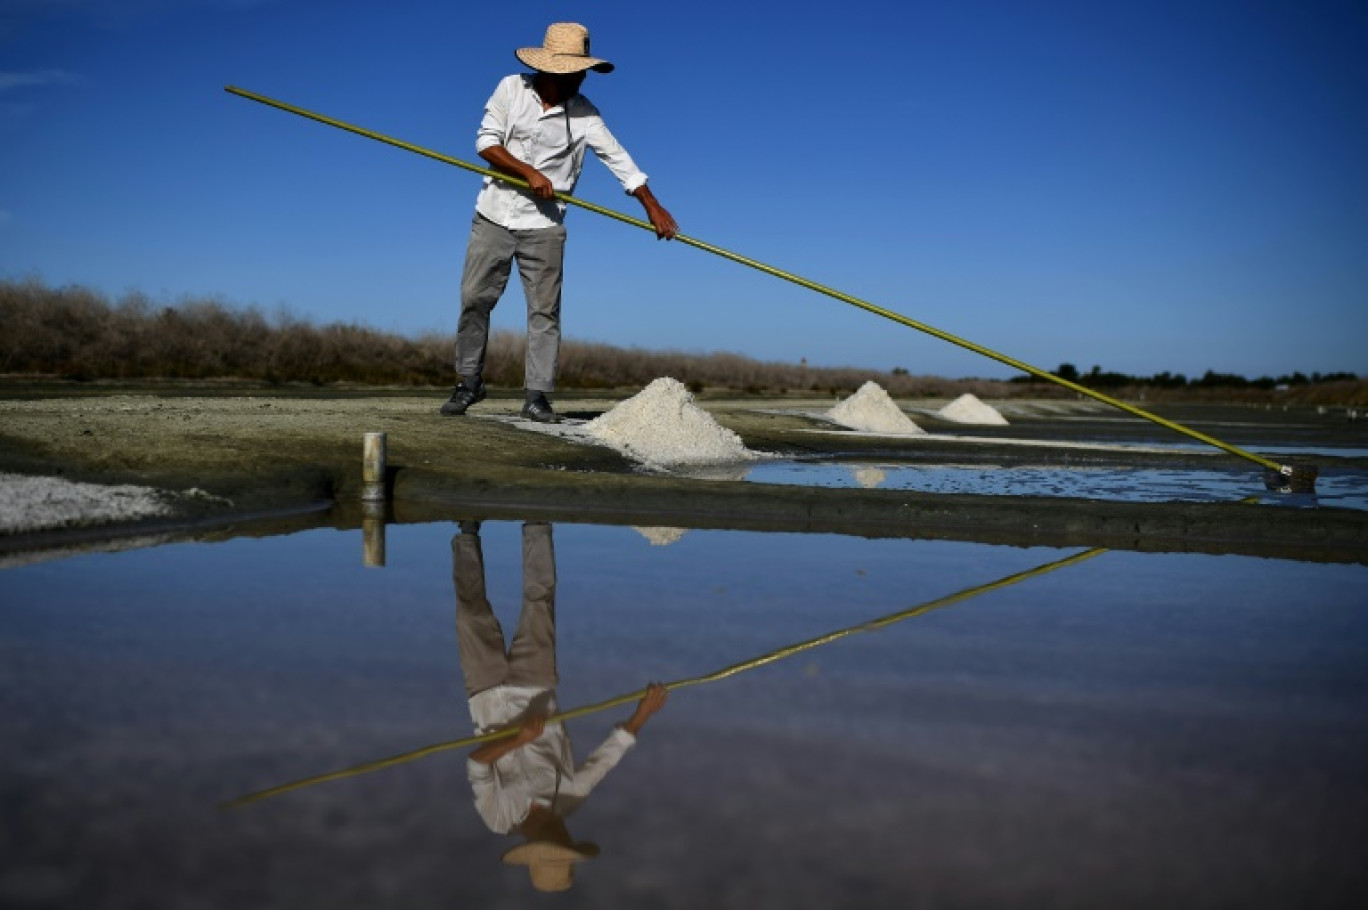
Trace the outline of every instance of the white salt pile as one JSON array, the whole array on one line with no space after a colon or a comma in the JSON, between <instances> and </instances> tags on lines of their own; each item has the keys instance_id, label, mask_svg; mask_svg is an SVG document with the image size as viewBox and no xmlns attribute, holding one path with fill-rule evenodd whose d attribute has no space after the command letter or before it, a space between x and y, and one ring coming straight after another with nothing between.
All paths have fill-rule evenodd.
<instances>
[{"instance_id":1,"label":"white salt pile","mask_svg":"<svg viewBox=\"0 0 1368 910\"><path fill-rule=\"evenodd\" d=\"M654 467L666 467L750 460L757 457L734 432L721 426L705 411L696 404L692 395L682 383L669 377L661 377L651 382L645 389L585 425L585 430L593 437L627 455Z\"/></svg>"},{"instance_id":2,"label":"white salt pile","mask_svg":"<svg viewBox=\"0 0 1368 910\"><path fill-rule=\"evenodd\" d=\"M901 411L883 388L873 381L868 381L852 396L839 403L825 414L828 418L848 428L862 431L896 435L924 435L925 431L918 426Z\"/></svg>"},{"instance_id":3,"label":"white salt pile","mask_svg":"<svg viewBox=\"0 0 1368 910\"><path fill-rule=\"evenodd\" d=\"M983 402L971 393L965 393L938 411L938 415L945 420L966 424L991 425L1008 425L1008 421L997 409Z\"/></svg>"}]
</instances>

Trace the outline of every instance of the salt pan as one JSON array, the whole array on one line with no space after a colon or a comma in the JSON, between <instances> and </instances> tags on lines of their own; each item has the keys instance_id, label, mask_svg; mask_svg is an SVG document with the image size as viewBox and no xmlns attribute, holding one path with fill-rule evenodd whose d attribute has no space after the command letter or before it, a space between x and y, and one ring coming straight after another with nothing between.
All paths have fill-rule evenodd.
<instances>
[{"instance_id":1,"label":"salt pan","mask_svg":"<svg viewBox=\"0 0 1368 910\"><path fill-rule=\"evenodd\" d=\"M584 426L590 435L623 453L652 466L665 467L751 460L759 456L746 448L738 435L720 425L705 411L696 404L692 395L683 384L673 378L661 377L653 381L638 394L621 403Z\"/></svg>"},{"instance_id":2,"label":"salt pan","mask_svg":"<svg viewBox=\"0 0 1368 910\"><path fill-rule=\"evenodd\" d=\"M1008 422L999 411L983 402L971 393L965 393L938 411L938 415L945 420L966 424L991 425L1008 425Z\"/></svg>"},{"instance_id":3,"label":"salt pan","mask_svg":"<svg viewBox=\"0 0 1368 910\"><path fill-rule=\"evenodd\" d=\"M841 402L827 412L828 418L848 428L869 432L896 435L924 435L925 431L918 426L901 411L883 388L873 381L867 381L855 394Z\"/></svg>"}]
</instances>

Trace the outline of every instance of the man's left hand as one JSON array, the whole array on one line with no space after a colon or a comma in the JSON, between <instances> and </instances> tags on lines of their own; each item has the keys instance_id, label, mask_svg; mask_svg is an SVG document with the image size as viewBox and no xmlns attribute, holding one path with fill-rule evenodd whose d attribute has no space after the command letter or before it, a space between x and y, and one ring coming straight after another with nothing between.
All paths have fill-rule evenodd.
<instances>
[{"instance_id":1,"label":"man's left hand","mask_svg":"<svg viewBox=\"0 0 1368 910\"><path fill-rule=\"evenodd\" d=\"M658 238L658 239L672 240L678 233L678 225L673 217L656 199L647 185L643 184L632 193L642 204Z\"/></svg>"},{"instance_id":2,"label":"man's left hand","mask_svg":"<svg viewBox=\"0 0 1368 910\"><path fill-rule=\"evenodd\" d=\"M663 708L667 700L669 692L668 688L660 683L650 683L647 688L645 695L640 700L630 719L622 725L622 728L633 735L637 735L650 717Z\"/></svg>"},{"instance_id":3,"label":"man's left hand","mask_svg":"<svg viewBox=\"0 0 1368 910\"><path fill-rule=\"evenodd\" d=\"M678 234L678 224L670 213L658 205L648 209L648 215L659 239L671 240Z\"/></svg>"}]
</instances>

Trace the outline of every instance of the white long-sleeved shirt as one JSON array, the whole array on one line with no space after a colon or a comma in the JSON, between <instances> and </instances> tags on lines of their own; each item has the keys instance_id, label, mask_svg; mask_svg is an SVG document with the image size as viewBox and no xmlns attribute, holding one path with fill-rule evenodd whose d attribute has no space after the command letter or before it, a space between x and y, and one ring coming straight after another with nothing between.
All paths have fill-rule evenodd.
<instances>
[{"instance_id":1,"label":"white long-sleeved shirt","mask_svg":"<svg viewBox=\"0 0 1368 910\"><path fill-rule=\"evenodd\" d=\"M637 741L634 735L619 727L576 769L568 734L561 723L547 723L541 736L488 764L468 759L467 770L477 810L490 829L504 835L525 820L534 802L542 804L564 818L575 812L595 787ZM505 726L521 717L535 698L547 699L545 709L550 715L558 712L553 692L533 687L497 686L469 698L470 712L478 735Z\"/></svg>"},{"instance_id":2,"label":"white long-sleeved shirt","mask_svg":"<svg viewBox=\"0 0 1368 910\"><path fill-rule=\"evenodd\" d=\"M612 135L596 107L580 93L545 111L528 75L512 75L501 80L488 101L476 140L477 153L494 146L504 146L512 155L546 175L557 192L572 194L582 170L586 146L608 167L629 194L647 182L647 177ZM476 204L477 213L510 230L546 228L563 223L565 204L555 200L540 200L526 190L486 176Z\"/></svg>"}]
</instances>

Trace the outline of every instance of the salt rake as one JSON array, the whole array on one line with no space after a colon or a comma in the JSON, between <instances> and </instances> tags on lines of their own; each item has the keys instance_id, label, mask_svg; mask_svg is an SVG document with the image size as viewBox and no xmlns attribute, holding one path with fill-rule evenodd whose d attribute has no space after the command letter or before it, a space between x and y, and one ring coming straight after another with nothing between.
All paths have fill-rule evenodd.
<instances>
[{"instance_id":1,"label":"salt rake","mask_svg":"<svg viewBox=\"0 0 1368 910\"><path fill-rule=\"evenodd\" d=\"M974 352L1189 437L1266 468L1264 478L1267 489L1285 493L1313 493L1318 471L1317 466L1284 464L1245 450L991 349L848 294L683 234L676 234L675 240L817 292ZM529 188L529 184L521 179L279 101L233 86L225 86L226 92L519 187ZM654 227L647 221L562 193L555 193L558 200L655 233Z\"/></svg>"}]
</instances>

